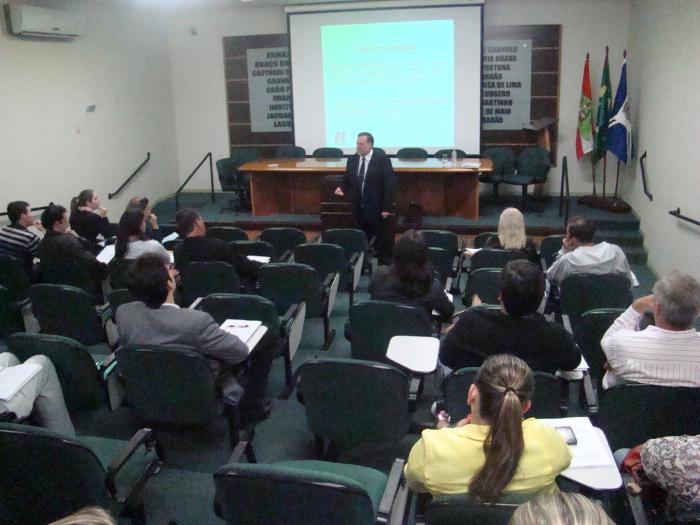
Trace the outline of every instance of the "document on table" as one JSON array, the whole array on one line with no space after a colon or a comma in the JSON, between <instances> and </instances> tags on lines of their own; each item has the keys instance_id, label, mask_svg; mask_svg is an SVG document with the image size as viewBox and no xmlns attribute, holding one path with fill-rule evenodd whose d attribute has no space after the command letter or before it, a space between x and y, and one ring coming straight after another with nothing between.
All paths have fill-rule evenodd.
<instances>
[{"instance_id":1,"label":"document on table","mask_svg":"<svg viewBox=\"0 0 700 525\"><path fill-rule=\"evenodd\" d=\"M0 400L8 401L24 386L37 374L41 371L41 366L33 363L26 363L15 366L3 368L0 372Z\"/></svg>"},{"instance_id":2,"label":"document on table","mask_svg":"<svg viewBox=\"0 0 700 525\"><path fill-rule=\"evenodd\" d=\"M245 342L249 349L251 352L267 331L267 327L263 325L261 321L257 320L227 319L220 326L221 329L236 336L244 342Z\"/></svg>"},{"instance_id":3,"label":"document on table","mask_svg":"<svg viewBox=\"0 0 700 525\"><path fill-rule=\"evenodd\" d=\"M588 417L567 417L569 418L539 419L537 420L544 425L551 428L560 427L571 427L577 440L577 445L569 445L572 455L572 460L569 468L597 467L608 466L613 462L609 448L606 449L596 433L594 428Z\"/></svg>"}]
</instances>

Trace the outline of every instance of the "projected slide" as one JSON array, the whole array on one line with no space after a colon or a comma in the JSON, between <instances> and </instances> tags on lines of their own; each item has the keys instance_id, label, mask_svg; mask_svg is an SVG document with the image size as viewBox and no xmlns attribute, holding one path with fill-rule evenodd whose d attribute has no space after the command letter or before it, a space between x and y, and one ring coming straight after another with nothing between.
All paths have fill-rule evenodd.
<instances>
[{"instance_id":1,"label":"projected slide","mask_svg":"<svg viewBox=\"0 0 700 525\"><path fill-rule=\"evenodd\" d=\"M357 130L366 129L381 137L383 146L419 145L426 147L454 144L454 24L452 20L424 20L418 21L321 26L321 40L326 144L342 148L354 148Z\"/></svg>"}]
</instances>

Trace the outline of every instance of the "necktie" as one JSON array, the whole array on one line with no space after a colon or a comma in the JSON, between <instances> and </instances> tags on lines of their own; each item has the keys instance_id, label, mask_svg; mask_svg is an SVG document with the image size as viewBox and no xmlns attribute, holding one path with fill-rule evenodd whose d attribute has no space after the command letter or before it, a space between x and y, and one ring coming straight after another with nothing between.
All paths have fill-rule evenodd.
<instances>
[{"instance_id":1,"label":"necktie","mask_svg":"<svg viewBox=\"0 0 700 525\"><path fill-rule=\"evenodd\" d=\"M360 187L360 192L363 193L365 178L365 158L366 157L362 156L360 167L358 174L359 185Z\"/></svg>"}]
</instances>

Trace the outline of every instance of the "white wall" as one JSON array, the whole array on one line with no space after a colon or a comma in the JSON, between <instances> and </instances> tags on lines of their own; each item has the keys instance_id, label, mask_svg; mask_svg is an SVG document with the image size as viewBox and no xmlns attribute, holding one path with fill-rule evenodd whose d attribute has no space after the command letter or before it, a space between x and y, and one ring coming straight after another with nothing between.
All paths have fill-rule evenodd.
<instances>
[{"instance_id":1,"label":"white wall","mask_svg":"<svg viewBox=\"0 0 700 525\"><path fill-rule=\"evenodd\" d=\"M545 191L550 194L558 194L561 180L561 158L565 155L568 159L570 188L573 194L589 194L592 189L591 164L588 156L579 162L576 158L575 145L577 120L585 55L590 52L590 69L594 108L597 108L597 99L604 61L605 45L610 47L609 63L613 94L617 87L622 61L622 53L627 45L629 32L630 1L624 0L486 0L484 18L485 26L545 24L558 24L562 25L560 67L560 85L557 168L551 169ZM611 154L608 160L608 192L614 190L614 162ZM602 163L598 164L597 184L602 182Z\"/></svg>"},{"instance_id":2,"label":"white wall","mask_svg":"<svg viewBox=\"0 0 700 525\"><path fill-rule=\"evenodd\" d=\"M134 8L123 8L117 3L100 3L73 0L65 3L54 1L44 3L84 12L87 18L85 34L72 41L21 39L8 35L4 19L0 20L0 151L0 206L3 210L9 201L22 199L38 207L52 201L68 206L71 197L84 188L93 188L100 194L112 220L117 220L129 197L138 194L155 198L172 191L177 185L177 165L166 25L159 18ZM109 202L107 198L145 158L148 150L152 155L151 161L120 196ZM95 113L86 113L87 104L96 104Z\"/></svg>"},{"instance_id":3,"label":"white wall","mask_svg":"<svg viewBox=\"0 0 700 525\"><path fill-rule=\"evenodd\" d=\"M653 201L647 200L642 191L641 170L637 162L633 163L626 181L624 197L641 217L641 226L650 258L649 263L658 273L665 273L675 268L700 278L700 266L697 258L700 253L700 228L670 216L667 212L680 207L684 215L700 220L700 158L698 154L698 139L700 135L700 110L697 87L700 83L700 3L695 0L658 0L653 2L636 0L632 5L630 58L628 63L631 91L632 111L639 154L647 150L646 167L649 189L653 196Z\"/></svg>"},{"instance_id":4,"label":"white wall","mask_svg":"<svg viewBox=\"0 0 700 525\"><path fill-rule=\"evenodd\" d=\"M180 179L184 180L207 152L211 151L215 160L229 155L229 140L222 37L232 36L287 33L286 19L281 7L277 7L194 10L175 13L169 17L169 42L175 119L177 134L177 145ZM186 189L207 188L209 171L204 165L188 185ZM215 171L215 190L221 189ZM193 27L197 34L193 36Z\"/></svg>"}]
</instances>

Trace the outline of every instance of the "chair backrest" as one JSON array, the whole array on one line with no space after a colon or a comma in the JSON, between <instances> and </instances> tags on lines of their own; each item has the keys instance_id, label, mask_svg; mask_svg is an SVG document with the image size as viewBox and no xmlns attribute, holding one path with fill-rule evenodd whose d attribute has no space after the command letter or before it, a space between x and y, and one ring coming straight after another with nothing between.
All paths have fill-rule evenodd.
<instances>
[{"instance_id":1,"label":"chair backrest","mask_svg":"<svg viewBox=\"0 0 700 525\"><path fill-rule=\"evenodd\" d=\"M397 151L396 155L398 159L417 159L422 160L428 158L428 153L425 149L417 147L404 147L406 148L401 148Z\"/></svg>"},{"instance_id":2,"label":"chair backrest","mask_svg":"<svg viewBox=\"0 0 700 525\"><path fill-rule=\"evenodd\" d=\"M305 149L302 147L294 145L286 145L278 148L274 154L274 158L279 159L288 159L305 158L306 154Z\"/></svg>"},{"instance_id":3,"label":"chair backrest","mask_svg":"<svg viewBox=\"0 0 700 525\"><path fill-rule=\"evenodd\" d=\"M324 230L321 234L321 241L325 243L335 244L340 246L345 250L348 257L357 252L363 253L368 250L368 241L366 235L362 230L350 228L336 228Z\"/></svg>"},{"instance_id":4,"label":"chair backrest","mask_svg":"<svg viewBox=\"0 0 700 525\"><path fill-rule=\"evenodd\" d=\"M103 382L92 358L86 347L76 340L56 335L18 333L9 337L7 342L8 350L23 362L34 355L44 355L50 359L54 366L63 391L65 402L69 411L82 411L94 409L104 405L106 401L106 394Z\"/></svg>"},{"instance_id":5,"label":"chair backrest","mask_svg":"<svg viewBox=\"0 0 700 525\"><path fill-rule=\"evenodd\" d=\"M3 338L9 335L23 330L24 328L19 308L17 307L10 291L4 286L0 285L0 338Z\"/></svg>"},{"instance_id":6,"label":"chair backrest","mask_svg":"<svg viewBox=\"0 0 700 525\"><path fill-rule=\"evenodd\" d=\"M0 285L4 286L10 293L14 301L18 302L27 298L28 290L30 286L30 279L20 261L8 255L0 254Z\"/></svg>"},{"instance_id":7,"label":"chair backrest","mask_svg":"<svg viewBox=\"0 0 700 525\"><path fill-rule=\"evenodd\" d=\"M191 304L197 297L204 297L212 293L238 293L240 289L240 282L239 277L235 269L231 264L221 261L199 261L186 263L181 269L182 291L184 300L187 305Z\"/></svg>"},{"instance_id":8,"label":"chair backrest","mask_svg":"<svg viewBox=\"0 0 700 525\"><path fill-rule=\"evenodd\" d=\"M560 299L562 313L571 317L573 322L574 318L579 318L584 312L598 308L627 308L632 302L631 283L626 275L615 274L592 275L588 274L576 274L566 277L562 282L560 288Z\"/></svg>"},{"instance_id":9,"label":"chair backrest","mask_svg":"<svg viewBox=\"0 0 700 525\"><path fill-rule=\"evenodd\" d=\"M208 238L213 238L222 240L227 242L243 240L244 241L248 240L248 236L246 232L240 228L224 226L215 226L207 228L205 236Z\"/></svg>"},{"instance_id":10,"label":"chair backrest","mask_svg":"<svg viewBox=\"0 0 700 525\"><path fill-rule=\"evenodd\" d=\"M495 148L489 148L483 151L482 156L491 160L493 165L492 177L499 178L505 175L509 175L513 173L515 168L515 155L513 149L508 147L497 147Z\"/></svg>"},{"instance_id":11,"label":"chair backrest","mask_svg":"<svg viewBox=\"0 0 700 525\"><path fill-rule=\"evenodd\" d=\"M257 150L249 148L241 148L232 151L229 158L218 159L216 162L216 167L220 183L224 191L234 190L240 188L240 181L239 177L240 173L238 169L241 165L261 158L260 154Z\"/></svg>"},{"instance_id":12,"label":"chair backrest","mask_svg":"<svg viewBox=\"0 0 700 525\"><path fill-rule=\"evenodd\" d=\"M563 417L562 404L563 397L562 383L555 375L543 372L533 372L535 387L531 410L524 417L551 418ZM455 371L445 379L445 402L447 411L453 419L461 419L469 413L469 408L466 401L469 388L473 383L479 367L468 367Z\"/></svg>"},{"instance_id":13,"label":"chair backrest","mask_svg":"<svg viewBox=\"0 0 700 525\"><path fill-rule=\"evenodd\" d=\"M102 303L101 293L101 289L98 293L99 284L96 278L93 269L87 267L83 264L73 260L63 259L59 262L54 264L41 264L41 283L66 285L82 289L91 295L93 304Z\"/></svg>"},{"instance_id":14,"label":"chair backrest","mask_svg":"<svg viewBox=\"0 0 700 525\"><path fill-rule=\"evenodd\" d=\"M178 238L163 242L163 246L166 250L170 251L174 251L176 246L180 243L182 243L184 239Z\"/></svg>"},{"instance_id":15,"label":"chair backrest","mask_svg":"<svg viewBox=\"0 0 700 525\"><path fill-rule=\"evenodd\" d=\"M314 268L324 280L329 273L340 273L340 279L341 287L345 288L349 280L348 266L349 260L344 249L337 245L326 243L305 243L295 247L294 252L294 261L302 264L306 264Z\"/></svg>"},{"instance_id":16,"label":"chair backrest","mask_svg":"<svg viewBox=\"0 0 700 525\"><path fill-rule=\"evenodd\" d=\"M562 246L564 235L559 234L557 235L551 235L543 238L540 245L540 252L541 258L544 262L547 268L553 264L557 254Z\"/></svg>"},{"instance_id":17,"label":"chair backrest","mask_svg":"<svg viewBox=\"0 0 700 525\"><path fill-rule=\"evenodd\" d=\"M260 240L270 243L275 248L275 258L278 260L286 251L293 251L296 246L307 242L305 234L300 230L296 228L281 227L265 228L260 235Z\"/></svg>"},{"instance_id":18,"label":"chair backrest","mask_svg":"<svg viewBox=\"0 0 700 525\"><path fill-rule=\"evenodd\" d=\"M108 294L108 301L110 306L112 319L114 319L116 315L117 309L123 304L136 301L135 297L128 289L124 288L113 290Z\"/></svg>"},{"instance_id":19,"label":"chair backrest","mask_svg":"<svg viewBox=\"0 0 700 525\"><path fill-rule=\"evenodd\" d=\"M52 522L87 506L100 506L109 509L109 495L105 487L105 472L97 456L87 447L75 439L32 426L7 423L0 423L0 462L2 469L0 480L0 514L3 524L13 525L40 524Z\"/></svg>"},{"instance_id":20,"label":"chair backrest","mask_svg":"<svg viewBox=\"0 0 700 525\"><path fill-rule=\"evenodd\" d=\"M123 379L127 397L138 416L149 422L165 424L186 425L207 424L219 416L215 378L205 356L193 350L142 345L128 345L116 351L119 372Z\"/></svg>"},{"instance_id":21,"label":"chair backrest","mask_svg":"<svg viewBox=\"0 0 700 525\"><path fill-rule=\"evenodd\" d=\"M454 256L458 253L459 249L458 236L452 232L441 230L420 230L419 232L428 247L433 247L445 249Z\"/></svg>"},{"instance_id":22,"label":"chair backrest","mask_svg":"<svg viewBox=\"0 0 700 525\"><path fill-rule=\"evenodd\" d=\"M309 265L296 263L272 263L260 267L258 274L258 280L260 287L259 294L275 303L279 315L283 315L292 304L306 303L306 317L319 317L323 315L322 294L322 279L319 273Z\"/></svg>"},{"instance_id":23,"label":"chair backrest","mask_svg":"<svg viewBox=\"0 0 700 525\"><path fill-rule=\"evenodd\" d=\"M482 268L503 268L509 262L513 260L523 259L527 259L526 255L523 251L519 250L482 249L471 257L471 261L470 272Z\"/></svg>"},{"instance_id":24,"label":"chair backrest","mask_svg":"<svg viewBox=\"0 0 700 525\"><path fill-rule=\"evenodd\" d=\"M313 158L321 160L330 159L334 160L337 159L342 159L344 155L342 149L334 147L322 147L314 150L312 154Z\"/></svg>"},{"instance_id":25,"label":"chair backrest","mask_svg":"<svg viewBox=\"0 0 700 525\"><path fill-rule=\"evenodd\" d=\"M440 159L446 154L451 159L453 149L441 149L434 153L433 157ZM455 149L457 158L462 159L467 157L467 154L463 150L459 149Z\"/></svg>"},{"instance_id":26,"label":"chair backrest","mask_svg":"<svg viewBox=\"0 0 700 525\"><path fill-rule=\"evenodd\" d=\"M604 391L599 397L598 416L598 425L605 433L612 451L623 447L633 447L652 438L681 435L695 435L700 433L700 420L697 416L697 408L700 404L700 388L676 387L665 387L652 385L628 384L613 387Z\"/></svg>"},{"instance_id":27,"label":"chair backrest","mask_svg":"<svg viewBox=\"0 0 700 525\"><path fill-rule=\"evenodd\" d=\"M259 240L239 240L230 242L229 245L240 255L245 257L250 255L270 257L271 262L275 260L275 249L270 243Z\"/></svg>"},{"instance_id":28,"label":"chair backrest","mask_svg":"<svg viewBox=\"0 0 700 525\"><path fill-rule=\"evenodd\" d=\"M454 252L449 252L442 248L432 246L428 248L427 256L433 270L439 274L441 282L444 286L448 278L452 276L452 269L454 261Z\"/></svg>"},{"instance_id":29,"label":"chair backrest","mask_svg":"<svg viewBox=\"0 0 700 525\"><path fill-rule=\"evenodd\" d=\"M310 361L301 366L299 372L299 387L303 395L309 428L314 435L322 437L343 446L354 446L363 443L395 443L407 434L410 422L408 398L409 381L406 375L396 368L382 363L349 359L326 359Z\"/></svg>"},{"instance_id":30,"label":"chair backrest","mask_svg":"<svg viewBox=\"0 0 700 525\"><path fill-rule=\"evenodd\" d=\"M482 525L507 525L518 506L537 495L536 494L506 494L501 496L498 501L492 504L484 503L468 494L445 495L433 497L423 517L426 525L461 525L467 523L478 523Z\"/></svg>"},{"instance_id":31,"label":"chair backrest","mask_svg":"<svg viewBox=\"0 0 700 525\"><path fill-rule=\"evenodd\" d=\"M214 475L216 498L226 524L251 525L282 523L289 525L317 525L340 522L348 524L367 525L375 524L375 517L372 501L366 490L358 481L338 473L304 468L304 464L311 466L326 464L318 461L297 461L271 465L257 464L230 464L220 468Z\"/></svg>"},{"instance_id":32,"label":"chair backrest","mask_svg":"<svg viewBox=\"0 0 700 525\"><path fill-rule=\"evenodd\" d=\"M469 273L468 279L463 298L463 303L467 305L471 304L474 294L478 295L482 302L488 304L499 304L498 298L500 294L500 277L502 270L499 268L480 268Z\"/></svg>"},{"instance_id":33,"label":"chair backrest","mask_svg":"<svg viewBox=\"0 0 700 525\"><path fill-rule=\"evenodd\" d=\"M121 258L121 259L114 258L108 265L109 271L109 282L112 289L126 288L126 274L134 261L133 260Z\"/></svg>"},{"instance_id":34,"label":"chair backrest","mask_svg":"<svg viewBox=\"0 0 700 525\"><path fill-rule=\"evenodd\" d=\"M473 242L473 248L484 248L485 244L490 238L498 236L498 232L483 232L476 235Z\"/></svg>"},{"instance_id":35,"label":"chair backrest","mask_svg":"<svg viewBox=\"0 0 700 525\"><path fill-rule=\"evenodd\" d=\"M105 334L94 306L93 298L82 289L67 285L53 284L35 284L30 289L29 294L32 304L33 312L39 323L42 333L47 334L60 335L76 340L85 345L94 345L103 342L105 338Z\"/></svg>"},{"instance_id":36,"label":"chair backrest","mask_svg":"<svg viewBox=\"0 0 700 525\"><path fill-rule=\"evenodd\" d=\"M385 361L389 343L392 337L396 335L432 336L432 325L429 315L424 308L405 305L393 302L376 300L370 300L353 304L349 313L349 328L351 335L351 354L353 358L377 361Z\"/></svg>"},{"instance_id":37,"label":"chair backrest","mask_svg":"<svg viewBox=\"0 0 700 525\"><path fill-rule=\"evenodd\" d=\"M589 366L589 373L595 380L600 380L604 374L604 365L607 359L601 347L600 343L603 336L616 318L625 311L623 308L601 308L584 312L580 318L579 329L574 332L574 337L581 352Z\"/></svg>"},{"instance_id":38,"label":"chair backrest","mask_svg":"<svg viewBox=\"0 0 700 525\"><path fill-rule=\"evenodd\" d=\"M543 148L535 147L530 147L522 150L517 159L517 174L520 176L528 176L533 177L533 183L544 182L550 169L551 163L549 152Z\"/></svg>"}]
</instances>

